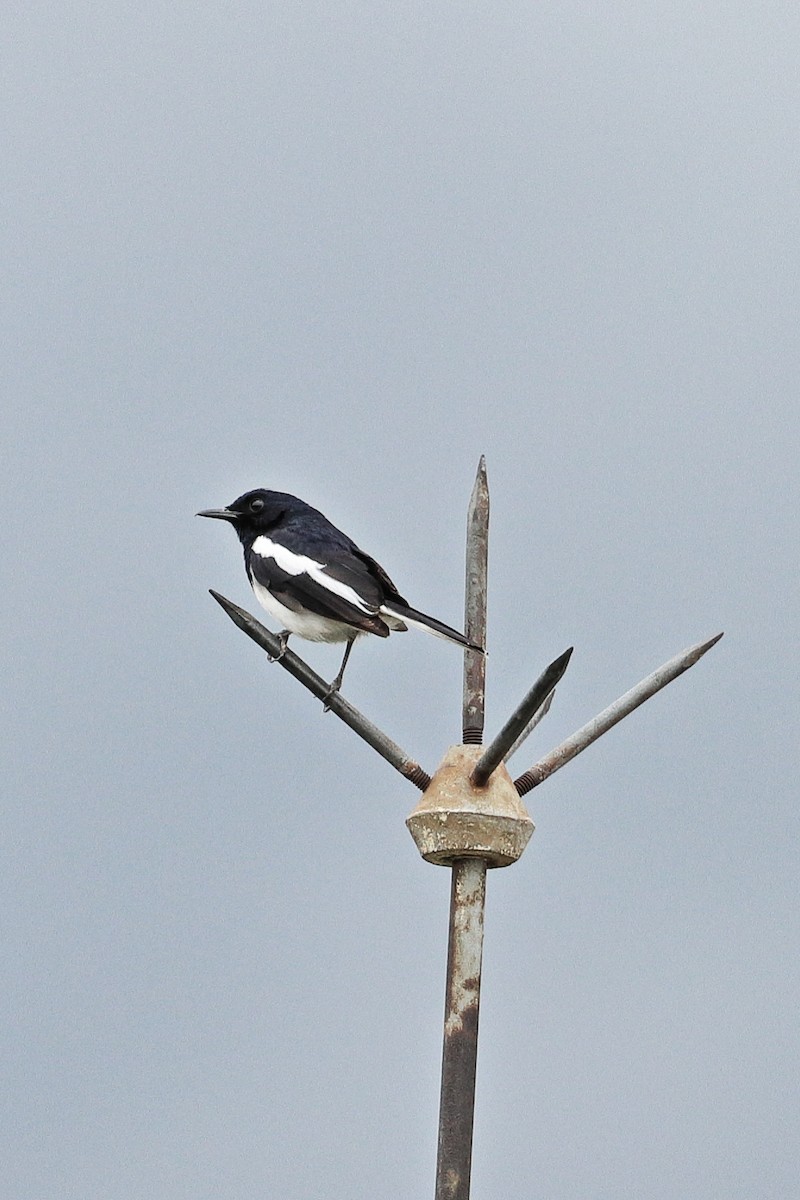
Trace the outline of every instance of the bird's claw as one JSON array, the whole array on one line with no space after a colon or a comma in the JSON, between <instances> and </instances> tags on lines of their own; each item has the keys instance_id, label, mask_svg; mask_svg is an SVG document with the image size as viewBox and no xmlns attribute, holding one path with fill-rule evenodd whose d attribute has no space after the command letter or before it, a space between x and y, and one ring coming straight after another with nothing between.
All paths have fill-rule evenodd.
<instances>
[{"instance_id":1,"label":"bird's claw","mask_svg":"<svg viewBox=\"0 0 800 1200\"><path fill-rule=\"evenodd\" d=\"M278 636L278 639L280 644L280 648L277 654L273 655L268 654L267 656L268 662L273 663L280 661L286 653L288 640L291 632L283 630Z\"/></svg>"},{"instance_id":2,"label":"bird's claw","mask_svg":"<svg viewBox=\"0 0 800 1200\"><path fill-rule=\"evenodd\" d=\"M339 694L341 683L341 679L336 678L322 697L323 703L323 713L331 712L331 706L330 702L334 696Z\"/></svg>"}]
</instances>

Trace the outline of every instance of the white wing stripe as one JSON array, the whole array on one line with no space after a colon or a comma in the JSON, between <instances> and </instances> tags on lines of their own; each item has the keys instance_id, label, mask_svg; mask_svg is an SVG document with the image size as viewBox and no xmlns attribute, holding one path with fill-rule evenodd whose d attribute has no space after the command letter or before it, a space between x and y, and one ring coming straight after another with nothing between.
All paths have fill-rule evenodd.
<instances>
[{"instance_id":1,"label":"white wing stripe","mask_svg":"<svg viewBox=\"0 0 800 1200\"><path fill-rule=\"evenodd\" d=\"M325 572L325 565L307 556L297 554L262 534L253 541L252 551L260 557L273 559L278 567L288 574L295 576L305 573L322 587L344 599L366 614L374 615L377 611L375 607L367 605L361 596L350 586L333 578Z\"/></svg>"}]
</instances>

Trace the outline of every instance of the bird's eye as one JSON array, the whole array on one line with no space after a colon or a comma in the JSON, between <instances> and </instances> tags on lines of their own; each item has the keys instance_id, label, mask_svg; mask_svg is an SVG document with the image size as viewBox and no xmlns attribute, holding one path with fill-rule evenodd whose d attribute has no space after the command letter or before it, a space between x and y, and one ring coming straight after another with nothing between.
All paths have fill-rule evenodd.
<instances>
[{"instance_id":1,"label":"bird's eye","mask_svg":"<svg viewBox=\"0 0 800 1200\"><path fill-rule=\"evenodd\" d=\"M250 505L249 505L251 512L256 513L261 511L264 507L264 500L257 497L250 501Z\"/></svg>"}]
</instances>

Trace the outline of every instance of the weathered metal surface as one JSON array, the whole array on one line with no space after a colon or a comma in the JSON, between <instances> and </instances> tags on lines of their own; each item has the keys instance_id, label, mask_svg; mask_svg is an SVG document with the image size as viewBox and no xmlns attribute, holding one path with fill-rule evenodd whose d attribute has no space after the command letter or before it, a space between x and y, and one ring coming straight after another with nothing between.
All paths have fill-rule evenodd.
<instances>
[{"instance_id":1,"label":"weathered metal surface","mask_svg":"<svg viewBox=\"0 0 800 1200\"><path fill-rule=\"evenodd\" d=\"M515 781L515 787L521 797L525 795L581 752L640 705L696 663L724 635L720 633L711 639L684 650L648 676L555 748Z\"/></svg>"},{"instance_id":2,"label":"weathered metal surface","mask_svg":"<svg viewBox=\"0 0 800 1200\"><path fill-rule=\"evenodd\" d=\"M521 856L534 830L533 824L505 767L500 765L484 788L476 788L469 778L482 749L477 746L454 746L449 749L416 807L406 822L421 854L426 860L439 865L451 865L455 860L466 857L482 857L490 867L508 866Z\"/></svg>"},{"instance_id":3,"label":"weathered metal surface","mask_svg":"<svg viewBox=\"0 0 800 1200\"><path fill-rule=\"evenodd\" d=\"M544 701L534 713L530 720L511 746L504 756L503 761L507 763L510 759L521 747L543 718L549 711L557 689L553 688Z\"/></svg>"},{"instance_id":4,"label":"weathered metal surface","mask_svg":"<svg viewBox=\"0 0 800 1200\"><path fill-rule=\"evenodd\" d=\"M272 657L279 655L278 663L318 698L324 701L328 709L334 713L408 780L423 792L430 782L430 777L424 769L366 717L338 693L330 694L330 685L312 670L306 663L290 650L282 646L280 638L267 629L249 613L210 588L210 593L234 623Z\"/></svg>"},{"instance_id":5,"label":"weathered metal surface","mask_svg":"<svg viewBox=\"0 0 800 1200\"><path fill-rule=\"evenodd\" d=\"M486 646L489 501L489 496L485 457L481 457L468 509L467 530L465 601L465 633L468 639L482 647ZM466 650L464 662L462 719L463 740L465 744L480 744L483 738L485 698L486 656L476 651Z\"/></svg>"},{"instance_id":6,"label":"weathered metal surface","mask_svg":"<svg viewBox=\"0 0 800 1200\"><path fill-rule=\"evenodd\" d=\"M500 764L533 715L540 707L562 677L568 665L573 650L571 647L547 667L517 707L477 762L471 776L472 782L478 787L484 787L492 774Z\"/></svg>"},{"instance_id":7,"label":"weathered metal surface","mask_svg":"<svg viewBox=\"0 0 800 1200\"><path fill-rule=\"evenodd\" d=\"M464 744L450 748L432 779L421 766L338 693L331 695L329 685L248 612L212 590L211 594L234 623L330 709L424 794L406 822L424 859L452 867L452 877L436 1187L436 1200L469 1200L486 878L486 868L506 866L520 858L535 827L520 798L559 769L634 709L692 665L723 635L688 649L665 664L512 782L505 763L548 709L556 684L566 669L571 649L549 666L485 751L481 750L484 726L486 658L478 652L465 652L462 717ZM489 498L485 459L481 457L468 511L465 604L466 637L485 648L486 640Z\"/></svg>"},{"instance_id":8,"label":"weathered metal surface","mask_svg":"<svg viewBox=\"0 0 800 1200\"><path fill-rule=\"evenodd\" d=\"M435 1200L469 1200L482 957L486 876L486 861L474 859L459 859L453 864L452 875L441 1088Z\"/></svg>"}]
</instances>

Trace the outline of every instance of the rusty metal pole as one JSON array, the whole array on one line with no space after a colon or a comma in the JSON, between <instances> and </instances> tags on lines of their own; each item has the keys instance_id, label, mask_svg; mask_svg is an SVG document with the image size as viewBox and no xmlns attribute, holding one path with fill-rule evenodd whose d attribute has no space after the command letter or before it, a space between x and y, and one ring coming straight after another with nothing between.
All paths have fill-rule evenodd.
<instances>
[{"instance_id":1,"label":"rusty metal pole","mask_svg":"<svg viewBox=\"0 0 800 1200\"><path fill-rule=\"evenodd\" d=\"M508 867L522 856L534 827L521 798L693 664L721 638L721 634L672 658L513 781L505 764L549 708L556 685L565 671L572 650L551 663L487 748L483 750L486 666L485 653L468 649L465 653L462 713L462 744L450 747L433 777L338 693L330 696L329 685L253 616L213 590L211 594L234 623L273 658L280 652L279 664L424 794L406 823L424 860L451 868L451 894L435 1200L469 1200L477 1055L484 916L487 868ZM485 649L488 552L489 496L485 460L481 457L468 511L466 571L465 631L470 641Z\"/></svg>"},{"instance_id":2,"label":"rusty metal pole","mask_svg":"<svg viewBox=\"0 0 800 1200\"><path fill-rule=\"evenodd\" d=\"M469 1200L475 1091L487 860L480 857L456 858L452 863L451 891L435 1200ZM469 639L481 646L486 646L489 497L485 458L481 456L468 509L465 596L465 629ZM463 743L480 745L483 736L485 701L485 655L472 651L465 652L462 716Z\"/></svg>"},{"instance_id":3,"label":"rusty metal pole","mask_svg":"<svg viewBox=\"0 0 800 1200\"><path fill-rule=\"evenodd\" d=\"M487 861L481 858L461 858L453 863L452 874L446 997L435 1200L469 1200L470 1184L484 916Z\"/></svg>"},{"instance_id":4,"label":"rusty metal pole","mask_svg":"<svg viewBox=\"0 0 800 1200\"><path fill-rule=\"evenodd\" d=\"M466 551L465 634L470 641L482 647L486 647L489 499L485 457L481 456L468 509ZM486 655L469 650L465 655L462 713L462 740L464 744L481 744L483 738L485 699Z\"/></svg>"}]
</instances>

